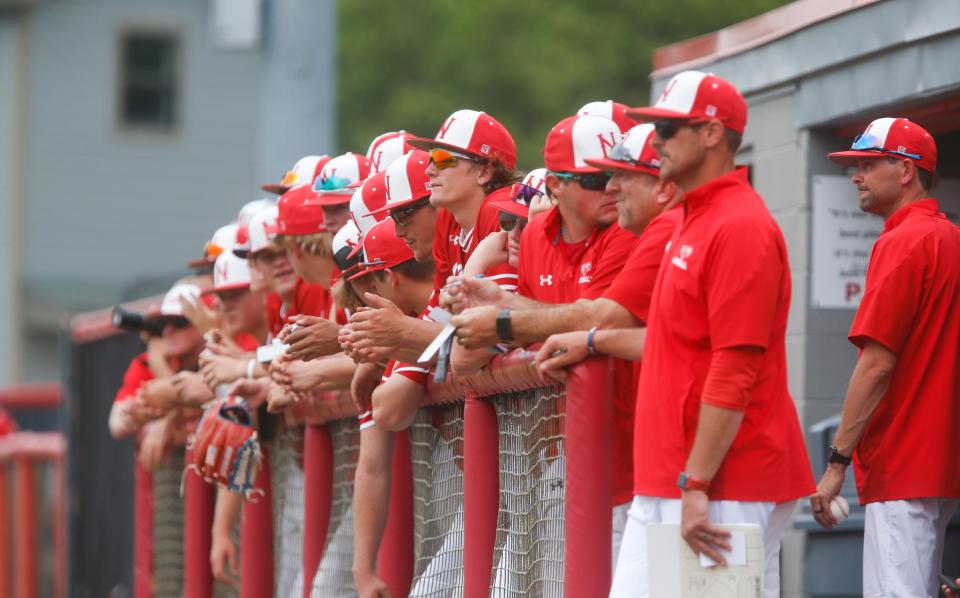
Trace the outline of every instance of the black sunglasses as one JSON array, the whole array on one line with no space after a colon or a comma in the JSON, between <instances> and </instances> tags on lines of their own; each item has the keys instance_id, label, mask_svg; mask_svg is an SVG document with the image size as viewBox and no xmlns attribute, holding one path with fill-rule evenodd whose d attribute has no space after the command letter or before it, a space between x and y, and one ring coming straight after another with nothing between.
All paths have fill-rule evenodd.
<instances>
[{"instance_id":1,"label":"black sunglasses","mask_svg":"<svg viewBox=\"0 0 960 598\"><path fill-rule=\"evenodd\" d=\"M556 176L562 180L572 180L577 181L580 187L585 190L594 191L604 191L611 177L611 173L605 172L575 174L573 173L551 172Z\"/></svg>"},{"instance_id":2,"label":"black sunglasses","mask_svg":"<svg viewBox=\"0 0 960 598\"><path fill-rule=\"evenodd\" d=\"M653 122L655 133L663 140L667 140L675 136L681 128L688 127L696 128L708 122L707 120L699 119L687 120L675 119L669 120L661 120Z\"/></svg>"},{"instance_id":3,"label":"black sunglasses","mask_svg":"<svg viewBox=\"0 0 960 598\"><path fill-rule=\"evenodd\" d=\"M176 329L182 329L190 326L190 322L187 318L180 316L169 316L161 318L161 322L164 328L168 325L172 326Z\"/></svg>"},{"instance_id":4,"label":"black sunglasses","mask_svg":"<svg viewBox=\"0 0 960 598\"><path fill-rule=\"evenodd\" d=\"M519 230L523 230L524 226L526 225L527 219L515 215L507 212L500 212L499 217L500 229L506 232L510 232L519 226Z\"/></svg>"},{"instance_id":5,"label":"black sunglasses","mask_svg":"<svg viewBox=\"0 0 960 598\"><path fill-rule=\"evenodd\" d=\"M403 226L407 224L415 212L429 204L429 198L424 198L408 206L391 211L389 215L397 225Z\"/></svg>"}]
</instances>

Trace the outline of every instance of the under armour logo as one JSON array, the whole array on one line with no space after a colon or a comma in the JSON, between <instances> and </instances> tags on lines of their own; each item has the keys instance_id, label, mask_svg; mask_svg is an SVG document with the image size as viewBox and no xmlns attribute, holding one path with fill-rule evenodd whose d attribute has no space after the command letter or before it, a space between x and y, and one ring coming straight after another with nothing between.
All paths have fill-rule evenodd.
<instances>
[{"instance_id":1,"label":"under armour logo","mask_svg":"<svg viewBox=\"0 0 960 598\"><path fill-rule=\"evenodd\" d=\"M449 117L440 130L438 137L439 139L443 139L446 135L449 129L453 123L455 119L454 117Z\"/></svg>"},{"instance_id":2,"label":"under armour logo","mask_svg":"<svg viewBox=\"0 0 960 598\"><path fill-rule=\"evenodd\" d=\"M540 286L552 286L553 282L552 278L552 274L550 275L540 275L539 280Z\"/></svg>"},{"instance_id":3,"label":"under armour logo","mask_svg":"<svg viewBox=\"0 0 960 598\"><path fill-rule=\"evenodd\" d=\"M689 245L682 245L678 256L674 256L671 260L671 263L675 266L683 270L687 270L688 266L687 259L693 254L693 248Z\"/></svg>"}]
</instances>

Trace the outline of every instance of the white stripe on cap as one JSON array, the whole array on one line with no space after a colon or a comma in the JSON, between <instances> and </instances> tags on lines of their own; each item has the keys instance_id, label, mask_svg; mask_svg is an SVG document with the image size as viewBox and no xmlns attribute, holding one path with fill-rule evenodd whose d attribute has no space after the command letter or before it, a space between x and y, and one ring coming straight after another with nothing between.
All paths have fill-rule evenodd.
<instances>
[{"instance_id":1,"label":"white stripe on cap","mask_svg":"<svg viewBox=\"0 0 960 598\"><path fill-rule=\"evenodd\" d=\"M440 129L435 140L447 144L458 147L466 151L469 146L475 130L476 124L482 113L478 111L465 109L454 112L449 116Z\"/></svg>"},{"instance_id":2,"label":"white stripe on cap","mask_svg":"<svg viewBox=\"0 0 960 598\"><path fill-rule=\"evenodd\" d=\"M352 250L360 244L360 232L355 222L350 219L335 235L332 242L332 248L334 253L340 252L343 248L348 247Z\"/></svg>"},{"instance_id":3,"label":"white stripe on cap","mask_svg":"<svg viewBox=\"0 0 960 598\"><path fill-rule=\"evenodd\" d=\"M571 135L574 153L574 166L578 168L589 166L584 159L599 159L606 158L608 152L620 139L620 129L614 121L598 116L584 115L579 117L574 121Z\"/></svg>"},{"instance_id":4,"label":"white stripe on cap","mask_svg":"<svg viewBox=\"0 0 960 598\"><path fill-rule=\"evenodd\" d=\"M316 169L319 162L323 156L310 155L302 158L296 162L291 170L295 176L295 180L291 186L307 183L312 183L316 173Z\"/></svg>"},{"instance_id":5,"label":"white stripe on cap","mask_svg":"<svg viewBox=\"0 0 960 598\"><path fill-rule=\"evenodd\" d=\"M613 100L607 100L605 101L593 101L586 104L579 109L577 113L579 115L592 115L599 116L613 120Z\"/></svg>"},{"instance_id":6,"label":"white stripe on cap","mask_svg":"<svg viewBox=\"0 0 960 598\"><path fill-rule=\"evenodd\" d=\"M323 168L320 175L322 181L334 176L348 179L352 183L359 182L359 165L356 156L348 153L334 158L328 162Z\"/></svg>"},{"instance_id":7,"label":"white stripe on cap","mask_svg":"<svg viewBox=\"0 0 960 598\"><path fill-rule=\"evenodd\" d=\"M625 136L622 141L623 146L627 148L631 156L634 160L638 160L648 139L654 131L654 126L648 123L644 123L631 128Z\"/></svg>"},{"instance_id":8,"label":"white stripe on cap","mask_svg":"<svg viewBox=\"0 0 960 598\"><path fill-rule=\"evenodd\" d=\"M695 102L700 84L708 74L698 71L684 71L674 76L667 84L656 103L654 107L689 114Z\"/></svg>"},{"instance_id":9,"label":"white stripe on cap","mask_svg":"<svg viewBox=\"0 0 960 598\"><path fill-rule=\"evenodd\" d=\"M878 140L877 147L885 147L887 137L892 126L897 119L892 117L884 117L872 121L864 132L864 135L874 135Z\"/></svg>"},{"instance_id":10,"label":"white stripe on cap","mask_svg":"<svg viewBox=\"0 0 960 598\"><path fill-rule=\"evenodd\" d=\"M387 205L389 205L409 200L412 196L408 174L408 162L413 152L409 152L401 158L391 163L386 172L384 182L386 189Z\"/></svg>"},{"instance_id":11,"label":"white stripe on cap","mask_svg":"<svg viewBox=\"0 0 960 598\"><path fill-rule=\"evenodd\" d=\"M373 155L367 155L371 162L371 173L382 172L386 170L390 163L403 155L404 146L407 136L400 134L384 141L373 151Z\"/></svg>"},{"instance_id":12,"label":"white stripe on cap","mask_svg":"<svg viewBox=\"0 0 960 598\"><path fill-rule=\"evenodd\" d=\"M351 213L355 223L360 232L361 238L378 221L372 216L368 216L370 209L363 201L362 192L362 187L356 190L353 195L349 204Z\"/></svg>"},{"instance_id":13,"label":"white stripe on cap","mask_svg":"<svg viewBox=\"0 0 960 598\"><path fill-rule=\"evenodd\" d=\"M265 227L271 227L275 226L279 211L278 207L274 205L262 211L253 217L249 226L248 231L250 246L250 251L255 253L269 247L275 235L267 232Z\"/></svg>"}]
</instances>

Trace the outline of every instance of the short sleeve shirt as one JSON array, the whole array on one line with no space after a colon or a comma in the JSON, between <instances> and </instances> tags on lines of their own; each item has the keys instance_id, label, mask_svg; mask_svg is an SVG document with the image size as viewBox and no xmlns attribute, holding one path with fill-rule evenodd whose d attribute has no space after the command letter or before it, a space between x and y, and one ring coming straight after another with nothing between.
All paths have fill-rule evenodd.
<instances>
[{"instance_id":1,"label":"short sleeve shirt","mask_svg":"<svg viewBox=\"0 0 960 598\"><path fill-rule=\"evenodd\" d=\"M295 315L306 315L327 318L333 306L333 300L327 288L320 284L308 283L298 276L292 302L288 311L287 317Z\"/></svg>"},{"instance_id":2,"label":"short sleeve shirt","mask_svg":"<svg viewBox=\"0 0 960 598\"><path fill-rule=\"evenodd\" d=\"M701 397L713 350L742 346L759 347L765 351L741 426L710 486L710 499L722 500L783 502L809 495L815 488L796 409L787 389L785 338L791 286L786 246L778 226L758 194L749 186L745 169L738 169L686 193L683 221L674 232L660 268L652 296L637 399L634 442L635 486L636 495L670 498L680 497L676 483L692 448L698 424Z\"/></svg>"},{"instance_id":3,"label":"short sleeve shirt","mask_svg":"<svg viewBox=\"0 0 960 598\"><path fill-rule=\"evenodd\" d=\"M146 353L141 353L132 360L127 369L124 375L122 384L116 393L114 401L119 402L132 398L140 387L147 382L155 378L149 367Z\"/></svg>"},{"instance_id":4,"label":"short sleeve shirt","mask_svg":"<svg viewBox=\"0 0 960 598\"><path fill-rule=\"evenodd\" d=\"M522 234L518 264L518 283L521 294L541 302L557 304L574 302L579 299L593 299L601 297L621 271L638 242L637 236L614 224L602 229L598 228L582 243L566 244L562 241L560 229L561 217L559 209L555 208L535 216L528 224ZM631 496L633 419L636 383L634 365L630 362L615 359L616 393L614 397L613 471L613 505L629 502Z\"/></svg>"},{"instance_id":5,"label":"short sleeve shirt","mask_svg":"<svg viewBox=\"0 0 960 598\"><path fill-rule=\"evenodd\" d=\"M615 301L630 312L642 323L647 321L653 289L664 253L672 235L683 216L683 210L680 205L660 214L651 221L643 231L635 248L624 266L607 290L603 293L603 297Z\"/></svg>"},{"instance_id":6,"label":"short sleeve shirt","mask_svg":"<svg viewBox=\"0 0 960 598\"><path fill-rule=\"evenodd\" d=\"M866 427L854 455L855 476L861 503L930 497L960 498L960 457L950 441L960 427L960 229L944 217L935 199L924 199L904 206L888 218L871 254L863 297L848 337L861 349L868 338L896 353L897 361L889 386Z\"/></svg>"}]
</instances>

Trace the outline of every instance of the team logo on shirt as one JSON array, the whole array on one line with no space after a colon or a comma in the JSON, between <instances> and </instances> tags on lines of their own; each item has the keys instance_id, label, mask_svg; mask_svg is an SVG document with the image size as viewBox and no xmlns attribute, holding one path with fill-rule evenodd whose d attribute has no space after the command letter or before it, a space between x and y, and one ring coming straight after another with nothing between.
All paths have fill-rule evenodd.
<instances>
[{"instance_id":1,"label":"team logo on shirt","mask_svg":"<svg viewBox=\"0 0 960 598\"><path fill-rule=\"evenodd\" d=\"M552 286L553 280L552 274L548 275L539 275L539 282L541 287L546 286Z\"/></svg>"},{"instance_id":2,"label":"team logo on shirt","mask_svg":"<svg viewBox=\"0 0 960 598\"><path fill-rule=\"evenodd\" d=\"M581 265L581 272L578 281L579 284L587 284L591 282L592 278L590 272L592 268L592 262L587 262Z\"/></svg>"},{"instance_id":3,"label":"team logo on shirt","mask_svg":"<svg viewBox=\"0 0 960 598\"><path fill-rule=\"evenodd\" d=\"M689 245L682 245L680 248L679 255L672 257L671 263L675 266L683 270L687 270L688 266L687 260L693 254L693 248Z\"/></svg>"}]
</instances>

